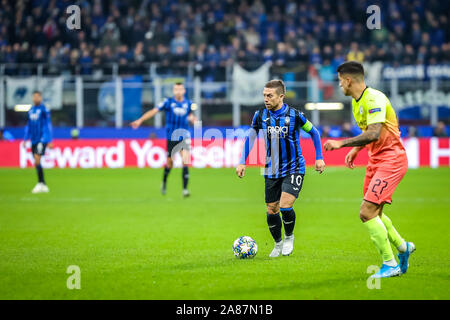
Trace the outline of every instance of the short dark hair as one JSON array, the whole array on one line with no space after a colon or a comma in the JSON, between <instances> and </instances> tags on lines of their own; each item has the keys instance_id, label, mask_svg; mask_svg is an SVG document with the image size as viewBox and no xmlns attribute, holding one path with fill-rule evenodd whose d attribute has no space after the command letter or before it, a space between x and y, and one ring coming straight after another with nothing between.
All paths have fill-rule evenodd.
<instances>
[{"instance_id":1,"label":"short dark hair","mask_svg":"<svg viewBox=\"0 0 450 320\"><path fill-rule=\"evenodd\" d=\"M36 90L32 92L34 93L32 94L37 94L42 95L42 93L40 91Z\"/></svg>"},{"instance_id":2,"label":"short dark hair","mask_svg":"<svg viewBox=\"0 0 450 320\"><path fill-rule=\"evenodd\" d=\"M277 93L280 95L281 94L285 94L286 90L286 88L284 82L281 80L275 79L277 80L270 80L270 81L266 83L265 88L275 88Z\"/></svg>"},{"instance_id":3,"label":"short dark hair","mask_svg":"<svg viewBox=\"0 0 450 320\"><path fill-rule=\"evenodd\" d=\"M183 85L184 87L184 83L182 82L177 82L173 85Z\"/></svg>"},{"instance_id":4,"label":"short dark hair","mask_svg":"<svg viewBox=\"0 0 450 320\"><path fill-rule=\"evenodd\" d=\"M347 61L338 66L337 71L338 73L343 74L348 74L360 76L364 77L364 69L362 64L356 61Z\"/></svg>"}]
</instances>

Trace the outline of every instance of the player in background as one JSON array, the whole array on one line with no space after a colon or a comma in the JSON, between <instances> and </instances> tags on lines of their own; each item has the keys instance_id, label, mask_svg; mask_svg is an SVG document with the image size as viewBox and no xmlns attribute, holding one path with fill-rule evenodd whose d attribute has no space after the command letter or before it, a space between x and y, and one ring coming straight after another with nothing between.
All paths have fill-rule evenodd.
<instances>
[{"instance_id":1,"label":"player in background","mask_svg":"<svg viewBox=\"0 0 450 320\"><path fill-rule=\"evenodd\" d=\"M21 147L25 147L25 143L27 140L31 140L32 152L33 155L38 178L38 182L31 192L33 193L45 193L49 192L49 189L45 182L43 170L41 163L41 158L44 154L47 146L52 147L51 143L52 139L52 132L50 112L42 102L42 94L38 91L34 91L32 96L33 104L27 114L27 124L25 128L25 136Z\"/></svg>"},{"instance_id":2,"label":"player in background","mask_svg":"<svg viewBox=\"0 0 450 320\"><path fill-rule=\"evenodd\" d=\"M367 229L371 238L382 257L383 263L380 271L371 276L376 278L397 276L407 272L409 255L416 250L413 242L406 242L396 230L388 216L382 212L385 203L391 204L393 193L408 169L408 162L405 149L400 139L400 133L396 114L387 97L380 91L367 87L364 80L364 69L360 63L353 61L342 63L337 69L340 87L346 96L352 96L352 110L356 121L363 133L355 137L339 141L329 140L324 144L324 150L333 150L345 147L353 147L345 158L345 163L350 169L354 169L354 161L359 151L366 147L369 154L369 162L367 167L363 190L364 197L360 209L360 218ZM399 250L399 266L395 259L391 248L390 242Z\"/></svg>"},{"instance_id":3,"label":"player in background","mask_svg":"<svg viewBox=\"0 0 450 320\"><path fill-rule=\"evenodd\" d=\"M265 141L266 156L264 173L265 181L265 200L267 208L267 223L275 244L274 248L269 256L273 258L282 255L292 254L294 241L294 230L296 215L293 206L302 187L305 170L305 164L300 145L300 129L310 134L313 140L316 154L315 170L322 173L325 167L322 155L320 135L316 128L305 117L303 113L289 106L283 102L286 89L282 80L271 80L265 86L263 91L265 107L255 112L249 133L245 140L240 162L236 169L236 174L241 178L245 176L246 161L259 131L263 130ZM283 243L282 236L282 220L284 225L285 236ZM282 214L281 220L280 210Z\"/></svg>"},{"instance_id":4,"label":"player in background","mask_svg":"<svg viewBox=\"0 0 450 320\"><path fill-rule=\"evenodd\" d=\"M196 108L196 104L185 98L186 89L183 83L176 83L173 87L173 97L167 98L156 107L145 113L138 119L130 124L134 129L138 128L144 121L150 119L160 111L165 111L167 142L167 153L168 159L164 169L163 180L161 190L162 194L166 195L167 180L169 173L173 166L173 157L179 150L182 156L183 166L182 172L183 188L182 193L184 197L191 195L187 189L189 176L188 166L190 161L190 146L191 142L189 130L188 121L194 124L197 120L193 112Z\"/></svg>"}]
</instances>

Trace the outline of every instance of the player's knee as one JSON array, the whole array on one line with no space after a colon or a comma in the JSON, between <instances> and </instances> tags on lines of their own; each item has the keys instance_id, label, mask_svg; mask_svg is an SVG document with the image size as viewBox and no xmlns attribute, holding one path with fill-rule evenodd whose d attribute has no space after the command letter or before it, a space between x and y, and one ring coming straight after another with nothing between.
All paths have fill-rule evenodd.
<instances>
[{"instance_id":1,"label":"player's knee","mask_svg":"<svg viewBox=\"0 0 450 320\"><path fill-rule=\"evenodd\" d=\"M40 157L35 155L34 157L35 165L40 165Z\"/></svg>"},{"instance_id":2,"label":"player's knee","mask_svg":"<svg viewBox=\"0 0 450 320\"><path fill-rule=\"evenodd\" d=\"M360 214L359 216L362 222L365 222L377 216L377 206L373 204L371 204L365 201L362 202L360 209Z\"/></svg>"},{"instance_id":3,"label":"player's knee","mask_svg":"<svg viewBox=\"0 0 450 320\"><path fill-rule=\"evenodd\" d=\"M272 214L277 214L279 211L279 203L275 203L277 204L267 204L267 213Z\"/></svg>"},{"instance_id":4,"label":"player's knee","mask_svg":"<svg viewBox=\"0 0 450 320\"><path fill-rule=\"evenodd\" d=\"M171 158L168 158L167 161L166 168L167 166L170 170L173 166L173 162Z\"/></svg>"}]
</instances>

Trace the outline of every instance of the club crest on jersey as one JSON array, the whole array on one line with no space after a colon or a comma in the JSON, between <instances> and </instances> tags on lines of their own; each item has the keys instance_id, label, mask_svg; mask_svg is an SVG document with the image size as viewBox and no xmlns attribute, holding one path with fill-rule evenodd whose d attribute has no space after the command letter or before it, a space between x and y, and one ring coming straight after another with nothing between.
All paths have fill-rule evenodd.
<instances>
[{"instance_id":1,"label":"club crest on jersey","mask_svg":"<svg viewBox=\"0 0 450 320\"><path fill-rule=\"evenodd\" d=\"M288 133L288 127L286 126L281 127L279 126L268 126L267 128L268 136L269 138L276 137L281 138L285 138Z\"/></svg>"},{"instance_id":2,"label":"club crest on jersey","mask_svg":"<svg viewBox=\"0 0 450 320\"><path fill-rule=\"evenodd\" d=\"M363 108L361 105L359 110L360 114L363 114Z\"/></svg>"},{"instance_id":3,"label":"club crest on jersey","mask_svg":"<svg viewBox=\"0 0 450 320\"><path fill-rule=\"evenodd\" d=\"M288 115L285 119L285 125L288 126L289 126L290 122L290 118Z\"/></svg>"}]
</instances>

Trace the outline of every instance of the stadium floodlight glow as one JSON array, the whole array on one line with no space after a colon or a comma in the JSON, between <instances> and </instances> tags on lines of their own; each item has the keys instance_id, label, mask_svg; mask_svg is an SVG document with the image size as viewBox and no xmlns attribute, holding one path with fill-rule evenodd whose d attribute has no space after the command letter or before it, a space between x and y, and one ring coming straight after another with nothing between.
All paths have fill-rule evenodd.
<instances>
[{"instance_id":1,"label":"stadium floodlight glow","mask_svg":"<svg viewBox=\"0 0 450 320\"><path fill-rule=\"evenodd\" d=\"M18 104L14 106L14 111L19 112L28 112L32 106L31 104Z\"/></svg>"},{"instance_id":2,"label":"stadium floodlight glow","mask_svg":"<svg viewBox=\"0 0 450 320\"><path fill-rule=\"evenodd\" d=\"M343 103L338 102L334 102L328 103L322 102L320 103L306 103L305 105L305 109L308 110L342 110L344 107Z\"/></svg>"}]
</instances>

